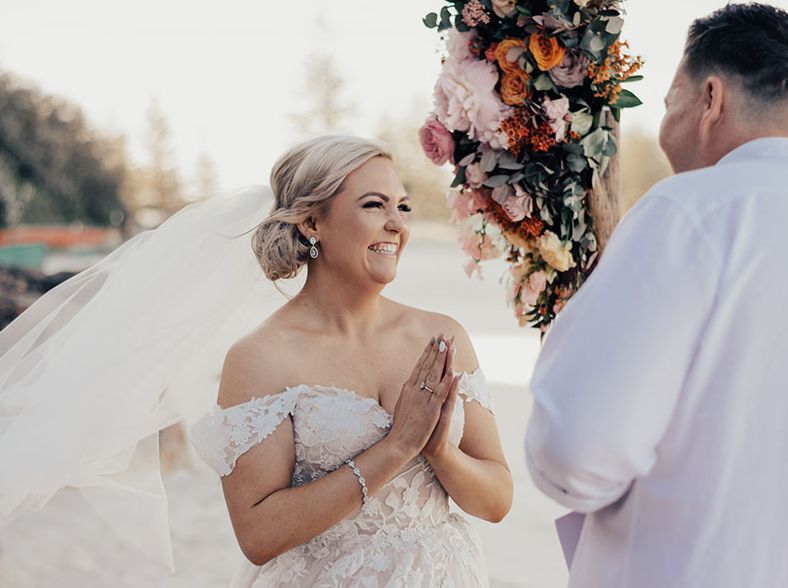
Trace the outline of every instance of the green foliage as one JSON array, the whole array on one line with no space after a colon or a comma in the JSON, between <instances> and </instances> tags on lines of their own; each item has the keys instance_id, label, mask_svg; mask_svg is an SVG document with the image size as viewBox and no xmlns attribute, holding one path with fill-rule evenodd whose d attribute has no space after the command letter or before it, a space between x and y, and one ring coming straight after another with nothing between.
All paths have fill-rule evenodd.
<instances>
[{"instance_id":1,"label":"green foliage","mask_svg":"<svg viewBox=\"0 0 788 588\"><path fill-rule=\"evenodd\" d=\"M60 98L51 96L22 83L9 73L0 72L0 197L5 208L14 210L15 220L29 222L81 222L103 225L110 224L110 218L127 215L119 196L126 169L115 157L115 147L111 141L95 132L87 123L80 108Z\"/></svg>"}]
</instances>

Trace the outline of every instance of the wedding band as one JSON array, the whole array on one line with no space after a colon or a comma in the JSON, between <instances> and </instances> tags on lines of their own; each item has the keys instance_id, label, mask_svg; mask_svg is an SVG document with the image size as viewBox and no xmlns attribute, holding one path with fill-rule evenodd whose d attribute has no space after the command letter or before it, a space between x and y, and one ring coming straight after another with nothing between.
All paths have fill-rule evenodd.
<instances>
[{"instance_id":1,"label":"wedding band","mask_svg":"<svg viewBox=\"0 0 788 588\"><path fill-rule=\"evenodd\" d=\"M420 389L429 391L431 394L434 393L434 390L428 387L426 383L427 382L422 382L420 386Z\"/></svg>"}]
</instances>

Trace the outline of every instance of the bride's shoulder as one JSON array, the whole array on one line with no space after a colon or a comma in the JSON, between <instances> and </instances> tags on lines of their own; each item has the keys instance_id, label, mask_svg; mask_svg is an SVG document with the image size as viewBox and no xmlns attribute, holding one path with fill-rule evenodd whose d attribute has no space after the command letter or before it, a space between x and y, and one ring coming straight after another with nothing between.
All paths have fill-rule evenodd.
<instances>
[{"instance_id":1,"label":"bride's shoulder","mask_svg":"<svg viewBox=\"0 0 788 588\"><path fill-rule=\"evenodd\" d=\"M264 324L234 342L225 354L219 389L218 404L223 408L237 405L259 397L280 393L285 389L290 376L286 368L292 361L291 342L287 332L276 325Z\"/></svg>"},{"instance_id":2,"label":"bride's shoulder","mask_svg":"<svg viewBox=\"0 0 788 588\"><path fill-rule=\"evenodd\" d=\"M454 338L457 351L455 368L461 371L474 371L478 366L478 361L469 335L460 322L446 314L425 310L396 303L397 307L399 323L404 326L408 333L409 337L419 341L427 340L433 336L443 335L448 339Z\"/></svg>"}]
</instances>

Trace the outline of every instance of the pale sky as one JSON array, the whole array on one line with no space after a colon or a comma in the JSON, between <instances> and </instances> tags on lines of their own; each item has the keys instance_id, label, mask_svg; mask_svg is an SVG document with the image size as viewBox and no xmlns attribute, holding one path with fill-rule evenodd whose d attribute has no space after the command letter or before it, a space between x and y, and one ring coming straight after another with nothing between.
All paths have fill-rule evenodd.
<instances>
[{"instance_id":1,"label":"pale sky","mask_svg":"<svg viewBox=\"0 0 788 588\"><path fill-rule=\"evenodd\" d=\"M424 27L420 20L428 11L437 11L445 3L398 0L394 3L365 0L278 2L239 0L200 3L193 0L137 0L133 2L108 2L104 0L30 0L0 3L0 66L36 83L46 92L60 94L81 104L94 126L127 133L135 159L142 162L146 110L155 96L173 128L173 142L182 173L192 175L197 154L203 149L215 160L223 188L267 181L269 169L279 153L297 139L287 115L293 113L303 87L305 58L316 50L332 54L345 81L347 97L354 107L349 130L360 135L374 135L382 116L405 117L416 107L428 113L434 81L439 71L437 33ZM624 38L630 40L632 50L646 58L645 81L628 85L646 104L625 114L624 123L656 132L663 111L662 100L680 56L686 30L691 20L726 4L725 0L628 0ZM316 23L322 16L326 31L318 34ZM774 4L788 9L788 0L772 0Z\"/></svg>"}]
</instances>

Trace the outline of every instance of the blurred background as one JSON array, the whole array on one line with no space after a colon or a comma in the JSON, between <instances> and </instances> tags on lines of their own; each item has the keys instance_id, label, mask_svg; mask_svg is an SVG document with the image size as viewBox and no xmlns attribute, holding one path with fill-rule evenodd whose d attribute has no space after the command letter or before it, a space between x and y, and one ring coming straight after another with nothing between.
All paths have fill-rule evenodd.
<instances>
[{"instance_id":1,"label":"blurred background","mask_svg":"<svg viewBox=\"0 0 788 588\"><path fill-rule=\"evenodd\" d=\"M526 387L538 348L537 336L515 326L498 280L504 265L491 263L482 282L466 280L444 202L451 170L434 167L422 153L416 132L431 108L432 88L440 67L441 44L435 32L424 27L420 19L443 4L416 0L271 3L232 0L198 3L181 0L139 0L135 2L28 0L0 3L0 328L6 325L42 293L100 259L134 233L155 227L183 206L244 185L267 183L269 168L282 151L300 139L328 132L347 132L381 139L392 149L404 183L414 202L413 245L403 258L400 276L386 294L407 303L452 314L468 328L497 397L500 428L518 488L513 513L499 526L480 523L493 586L561 586L567 581L551 519L564 513L529 485L519 446L530 406ZM0 537L0 586L225 586L239 557L215 478L191 456L183 435L177 432L165 445L178 572L175 576L138 560L96 522L75 516L77 495L59 495L47 510L17 523ZM623 114L620 200L626 209L670 170L656 140L663 109L662 101L680 57L688 23L725 4L724 0L664 0L659 3L629 0L624 34L634 53L645 57L644 80L631 87L645 104ZM788 0L772 0L787 8Z\"/></svg>"}]
</instances>

